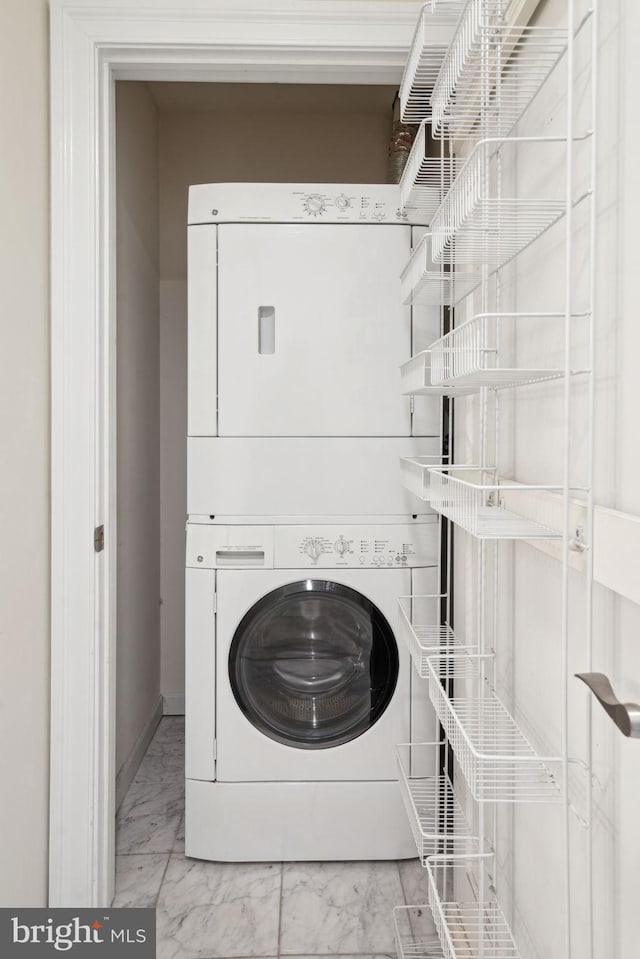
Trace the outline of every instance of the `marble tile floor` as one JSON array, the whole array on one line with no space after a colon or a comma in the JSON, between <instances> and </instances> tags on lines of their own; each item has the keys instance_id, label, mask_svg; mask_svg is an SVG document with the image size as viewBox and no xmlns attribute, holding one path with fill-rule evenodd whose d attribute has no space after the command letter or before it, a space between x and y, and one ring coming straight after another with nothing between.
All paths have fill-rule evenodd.
<instances>
[{"instance_id":1,"label":"marble tile floor","mask_svg":"<svg viewBox=\"0 0 640 959\"><path fill-rule=\"evenodd\" d=\"M156 906L158 959L310 959L317 956L362 959L395 955L392 907L426 901L426 875L418 861L221 864L185 858L184 848L184 721L182 717L163 717L118 813L116 833L116 889L113 906Z\"/></svg>"}]
</instances>

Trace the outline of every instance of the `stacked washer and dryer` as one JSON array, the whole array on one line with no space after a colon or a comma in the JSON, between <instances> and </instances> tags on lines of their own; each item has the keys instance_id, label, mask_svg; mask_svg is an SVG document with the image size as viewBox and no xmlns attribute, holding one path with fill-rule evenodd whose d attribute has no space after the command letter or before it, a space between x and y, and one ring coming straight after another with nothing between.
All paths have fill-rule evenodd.
<instances>
[{"instance_id":1,"label":"stacked washer and dryer","mask_svg":"<svg viewBox=\"0 0 640 959\"><path fill-rule=\"evenodd\" d=\"M405 650L395 637L397 599L404 595L437 592L438 528L433 514L416 515L399 478L399 458L440 451L440 406L437 400L402 397L398 366L411 356L417 317L401 304L399 277L415 238L423 234L398 212L397 186L218 184L191 187L189 199L188 506L186 568L186 855L220 861L386 859L416 855L396 778L395 744L432 738L434 718ZM437 336L421 316L420 334Z\"/></svg>"}]
</instances>

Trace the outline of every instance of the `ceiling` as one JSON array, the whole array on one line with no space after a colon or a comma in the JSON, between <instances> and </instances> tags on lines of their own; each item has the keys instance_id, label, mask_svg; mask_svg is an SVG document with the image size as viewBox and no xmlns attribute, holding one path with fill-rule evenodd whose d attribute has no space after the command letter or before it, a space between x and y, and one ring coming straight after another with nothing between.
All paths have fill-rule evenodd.
<instances>
[{"instance_id":1,"label":"ceiling","mask_svg":"<svg viewBox=\"0 0 640 959\"><path fill-rule=\"evenodd\" d=\"M371 85L292 84L179 82L150 82L148 86L159 111L163 113L223 112L296 113L319 114L334 113L390 113L396 90L395 86Z\"/></svg>"}]
</instances>

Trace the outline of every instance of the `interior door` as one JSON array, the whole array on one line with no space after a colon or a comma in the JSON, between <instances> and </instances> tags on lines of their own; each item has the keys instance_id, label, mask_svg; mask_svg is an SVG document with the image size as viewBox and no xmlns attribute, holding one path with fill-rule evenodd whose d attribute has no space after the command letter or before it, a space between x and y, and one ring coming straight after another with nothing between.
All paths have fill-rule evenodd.
<instances>
[{"instance_id":1,"label":"interior door","mask_svg":"<svg viewBox=\"0 0 640 959\"><path fill-rule=\"evenodd\" d=\"M219 226L218 309L219 436L401 436L410 434L409 398L401 396L399 366L411 353L410 312L400 305L399 275L410 253L410 228L401 225L255 224L231 224Z\"/></svg>"}]
</instances>

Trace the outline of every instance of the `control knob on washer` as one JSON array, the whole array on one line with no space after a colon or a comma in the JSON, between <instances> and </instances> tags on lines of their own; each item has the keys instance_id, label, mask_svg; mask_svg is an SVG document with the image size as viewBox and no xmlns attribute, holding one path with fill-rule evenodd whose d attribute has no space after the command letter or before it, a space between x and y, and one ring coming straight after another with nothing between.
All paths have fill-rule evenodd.
<instances>
[{"instance_id":1,"label":"control knob on washer","mask_svg":"<svg viewBox=\"0 0 640 959\"><path fill-rule=\"evenodd\" d=\"M350 551L349 543L342 534L341 534L334 544L334 547L339 556L344 557L345 554Z\"/></svg>"},{"instance_id":2,"label":"control knob on washer","mask_svg":"<svg viewBox=\"0 0 640 959\"><path fill-rule=\"evenodd\" d=\"M321 539L313 538L308 540L305 546L305 552L312 560L315 564L324 551Z\"/></svg>"}]
</instances>

